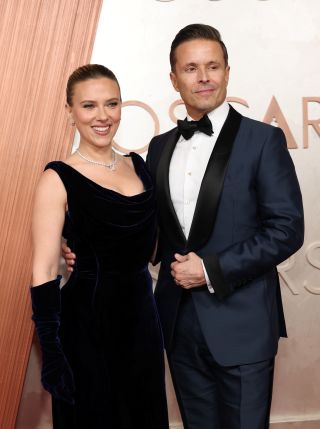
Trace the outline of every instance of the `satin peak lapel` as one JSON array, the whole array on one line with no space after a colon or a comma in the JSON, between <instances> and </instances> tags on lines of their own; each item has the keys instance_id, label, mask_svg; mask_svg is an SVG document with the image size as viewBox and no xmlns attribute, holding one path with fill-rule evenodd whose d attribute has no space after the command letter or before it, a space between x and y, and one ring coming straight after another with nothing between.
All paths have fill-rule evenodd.
<instances>
[{"instance_id":1,"label":"satin peak lapel","mask_svg":"<svg viewBox=\"0 0 320 429\"><path fill-rule=\"evenodd\" d=\"M171 198L169 184L169 168L172 155L176 144L180 136L177 128L174 128L170 133L160 158L156 176L158 213L160 226L166 237L172 244L175 249L180 250L186 246L186 239L176 214Z\"/></svg>"},{"instance_id":2,"label":"satin peak lapel","mask_svg":"<svg viewBox=\"0 0 320 429\"><path fill-rule=\"evenodd\" d=\"M240 114L230 106L230 109L226 120L222 128L210 157L199 192L193 219L187 244L187 251L195 251L203 247L208 240L213 229L219 202L220 196L223 186L224 179L232 149L242 119L242 115Z\"/></svg>"}]
</instances>

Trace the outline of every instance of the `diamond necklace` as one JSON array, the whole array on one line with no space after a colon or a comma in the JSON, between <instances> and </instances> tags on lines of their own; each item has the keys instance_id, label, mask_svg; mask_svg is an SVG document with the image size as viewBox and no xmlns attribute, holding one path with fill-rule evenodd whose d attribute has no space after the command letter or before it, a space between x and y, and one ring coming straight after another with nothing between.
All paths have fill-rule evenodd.
<instances>
[{"instance_id":1,"label":"diamond necklace","mask_svg":"<svg viewBox=\"0 0 320 429\"><path fill-rule=\"evenodd\" d=\"M79 149L77 149L76 152L78 155L86 161L93 164L102 166L112 171L115 171L116 169L115 167L118 161L117 156L116 158L116 153L113 149L112 152L112 160L110 163L106 163L98 161L92 160L88 158L79 151Z\"/></svg>"}]
</instances>

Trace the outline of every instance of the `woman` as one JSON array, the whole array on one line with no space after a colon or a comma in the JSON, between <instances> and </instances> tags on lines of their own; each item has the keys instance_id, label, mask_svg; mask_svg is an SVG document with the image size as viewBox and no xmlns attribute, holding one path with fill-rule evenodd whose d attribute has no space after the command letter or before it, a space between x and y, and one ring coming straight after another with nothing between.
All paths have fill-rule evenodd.
<instances>
[{"instance_id":1,"label":"woman","mask_svg":"<svg viewBox=\"0 0 320 429\"><path fill-rule=\"evenodd\" d=\"M121 120L121 98L119 85L115 76L110 70L100 65L86 65L75 70L69 78L67 86L67 110L70 120L80 133L80 144L78 150L63 162L57 161L48 164L40 180L36 193L33 220L33 236L34 250L32 299L33 315L43 354L42 383L53 396L53 428L128 429L132 428L161 429L168 428L167 408L165 394L162 338L153 296L151 278L147 267L155 242L156 231L154 190L143 160L135 153L122 157L113 151L112 142ZM78 255L72 275L60 293L58 269L62 234L67 237L69 245Z\"/></svg>"}]
</instances>

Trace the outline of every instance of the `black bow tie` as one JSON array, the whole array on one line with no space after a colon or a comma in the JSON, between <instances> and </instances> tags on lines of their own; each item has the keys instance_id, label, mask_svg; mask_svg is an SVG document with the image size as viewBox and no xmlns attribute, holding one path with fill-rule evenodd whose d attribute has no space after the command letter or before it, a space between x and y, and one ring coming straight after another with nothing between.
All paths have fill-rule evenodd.
<instances>
[{"instance_id":1,"label":"black bow tie","mask_svg":"<svg viewBox=\"0 0 320 429\"><path fill-rule=\"evenodd\" d=\"M207 115L205 115L198 121L188 121L187 119L183 120L178 120L177 123L178 129L179 131L186 140L190 139L193 135L195 131L199 131L204 133L210 137L213 133L212 124L210 120Z\"/></svg>"}]
</instances>

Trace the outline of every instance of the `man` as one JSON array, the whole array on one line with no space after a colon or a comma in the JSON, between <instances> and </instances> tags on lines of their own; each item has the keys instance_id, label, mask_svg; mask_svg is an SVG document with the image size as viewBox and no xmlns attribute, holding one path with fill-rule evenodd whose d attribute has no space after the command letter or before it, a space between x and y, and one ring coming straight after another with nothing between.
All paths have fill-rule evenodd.
<instances>
[{"instance_id":1,"label":"man","mask_svg":"<svg viewBox=\"0 0 320 429\"><path fill-rule=\"evenodd\" d=\"M189 121L179 121L179 127L154 138L149 147L147 162L156 183L159 215L159 241L157 259L162 261L155 293L163 331L168 359L185 429L260 429L268 427L274 362L279 336L286 336L286 331L276 266L299 249L303 242L303 211L300 189L282 130L241 116L225 102L229 71L227 50L217 30L207 25L195 24L183 28L176 36L172 44L170 55L172 84L180 94L186 106Z\"/></svg>"},{"instance_id":2,"label":"man","mask_svg":"<svg viewBox=\"0 0 320 429\"><path fill-rule=\"evenodd\" d=\"M172 84L184 100L189 120L179 121L179 127L154 138L149 147L147 162L157 187L159 219L159 239L156 261L162 261L155 293L162 325L169 364L185 429L262 429L268 427L274 362L279 336L286 336L286 331L276 266L296 251L303 244L303 210L299 186L283 133L280 129L241 116L225 102L229 73L227 50L217 30L208 25L194 24L181 29L172 43L170 55Z\"/></svg>"}]
</instances>

